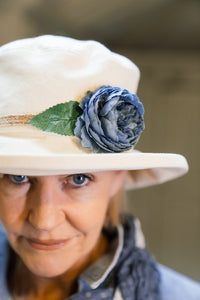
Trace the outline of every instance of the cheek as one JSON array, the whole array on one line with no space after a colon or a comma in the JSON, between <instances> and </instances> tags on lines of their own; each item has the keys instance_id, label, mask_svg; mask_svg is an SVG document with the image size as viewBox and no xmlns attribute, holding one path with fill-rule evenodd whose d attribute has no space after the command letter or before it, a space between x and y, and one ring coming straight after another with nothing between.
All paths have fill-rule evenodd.
<instances>
[{"instance_id":1,"label":"cheek","mask_svg":"<svg viewBox=\"0 0 200 300\"><path fill-rule=\"evenodd\" d=\"M6 196L0 194L0 219L2 223L6 229L9 228L15 227L22 219L23 221L23 215L25 211L26 201L25 197L19 197L15 195L7 197L4 197Z\"/></svg>"},{"instance_id":2,"label":"cheek","mask_svg":"<svg viewBox=\"0 0 200 300\"><path fill-rule=\"evenodd\" d=\"M84 192L85 193L82 192L81 198L69 208L68 213L69 211L69 217L71 218L71 222L73 222L73 225L84 233L86 233L90 231L100 231L103 225L109 202L109 194L106 189L102 189L97 191L91 191L90 189L90 193Z\"/></svg>"}]
</instances>

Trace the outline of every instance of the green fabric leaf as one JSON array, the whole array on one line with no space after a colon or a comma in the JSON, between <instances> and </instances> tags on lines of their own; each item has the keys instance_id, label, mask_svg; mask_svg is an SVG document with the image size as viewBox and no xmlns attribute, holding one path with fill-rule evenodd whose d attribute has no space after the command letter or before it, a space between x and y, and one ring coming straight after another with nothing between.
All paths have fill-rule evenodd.
<instances>
[{"instance_id":1,"label":"green fabric leaf","mask_svg":"<svg viewBox=\"0 0 200 300\"><path fill-rule=\"evenodd\" d=\"M76 101L69 101L69 102L58 104L33 117L28 123L44 131L52 132L67 136L74 136L74 130L76 121L78 117L82 114L82 110L79 106L79 103Z\"/></svg>"}]
</instances>

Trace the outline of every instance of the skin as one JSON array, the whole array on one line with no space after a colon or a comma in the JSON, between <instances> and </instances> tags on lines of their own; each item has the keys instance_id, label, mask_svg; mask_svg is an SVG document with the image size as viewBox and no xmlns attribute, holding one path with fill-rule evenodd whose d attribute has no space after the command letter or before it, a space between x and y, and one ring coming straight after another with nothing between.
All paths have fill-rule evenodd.
<instances>
[{"instance_id":1,"label":"skin","mask_svg":"<svg viewBox=\"0 0 200 300\"><path fill-rule=\"evenodd\" d=\"M21 299L48 299L49 294L54 299L64 299L76 291L76 279L79 274L106 251L107 247L107 241L105 237L102 233L102 229L104 222L110 199L118 192L122 185L127 171L107 171L85 174L80 176L74 175L68 175L21 177L17 177L13 175L0 175L0 219L6 230L7 236L10 244L16 254L17 263L14 271L12 272L17 279L22 273L29 287L28 295Z\"/></svg>"}]
</instances>

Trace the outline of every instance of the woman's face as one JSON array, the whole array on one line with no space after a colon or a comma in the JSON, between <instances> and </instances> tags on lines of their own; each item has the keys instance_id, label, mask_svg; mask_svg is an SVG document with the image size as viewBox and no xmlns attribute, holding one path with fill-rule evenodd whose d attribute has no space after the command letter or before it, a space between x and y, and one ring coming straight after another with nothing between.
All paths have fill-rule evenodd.
<instances>
[{"instance_id":1,"label":"woman's face","mask_svg":"<svg viewBox=\"0 0 200 300\"><path fill-rule=\"evenodd\" d=\"M6 175L0 174L0 218L5 228L10 244L15 251L21 258L30 271L36 275L44 277L52 277L60 275L74 267L79 267L93 252L98 243L104 221L110 198L114 196L121 187L125 175L125 171L108 171L106 172L100 172L84 174L45 176L26 176Z\"/></svg>"}]
</instances>

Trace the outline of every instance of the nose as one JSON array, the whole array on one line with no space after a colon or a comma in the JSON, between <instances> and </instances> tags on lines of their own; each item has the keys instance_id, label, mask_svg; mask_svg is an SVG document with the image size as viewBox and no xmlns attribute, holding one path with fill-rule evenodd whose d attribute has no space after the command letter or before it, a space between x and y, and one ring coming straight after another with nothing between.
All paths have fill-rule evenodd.
<instances>
[{"instance_id":1,"label":"nose","mask_svg":"<svg viewBox=\"0 0 200 300\"><path fill-rule=\"evenodd\" d=\"M30 192L28 202L29 206L28 213L28 221L32 226L38 230L43 231L51 231L61 225L65 220L65 214L61 203L63 203L63 193L56 180L51 180L53 179L47 177L40 182L39 181L35 187Z\"/></svg>"}]
</instances>

